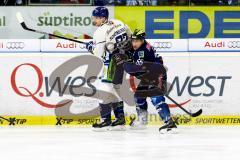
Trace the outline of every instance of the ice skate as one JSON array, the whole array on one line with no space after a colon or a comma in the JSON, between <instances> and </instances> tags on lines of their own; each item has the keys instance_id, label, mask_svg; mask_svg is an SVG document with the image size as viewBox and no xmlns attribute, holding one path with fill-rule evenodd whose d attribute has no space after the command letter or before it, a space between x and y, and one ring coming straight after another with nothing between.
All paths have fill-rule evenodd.
<instances>
[{"instance_id":1,"label":"ice skate","mask_svg":"<svg viewBox=\"0 0 240 160\"><path fill-rule=\"evenodd\" d=\"M172 118L167 121L169 122L166 122L163 126L159 128L159 132L162 134L167 134L165 133L172 134L179 133L177 131L177 127L175 123L172 119Z\"/></svg>"},{"instance_id":2,"label":"ice skate","mask_svg":"<svg viewBox=\"0 0 240 160\"><path fill-rule=\"evenodd\" d=\"M92 127L93 127L92 130L98 132L103 132L108 131L111 125L111 121L109 120L106 120L102 121L103 122L93 124Z\"/></svg>"},{"instance_id":3,"label":"ice skate","mask_svg":"<svg viewBox=\"0 0 240 160\"><path fill-rule=\"evenodd\" d=\"M125 131L126 129L125 125L125 121L124 117L117 119L113 121L110 128L108 129L111 131Z\"/></svg>"},{"instance_id":4,"label":"ice skate","mask_svg":"<svg viewBox=\"0 0 240 160\"><path fill-rule=\"evenodd\" d=\"M143 110L142 109L139 113L138 118L139 116L139 120L136 119L136 117L132 118L131 121L130 125L130 129L135 130L143 130L147 129L148 118L147 115L148 117L148 112Z\"/></svg>"}]
</instances>

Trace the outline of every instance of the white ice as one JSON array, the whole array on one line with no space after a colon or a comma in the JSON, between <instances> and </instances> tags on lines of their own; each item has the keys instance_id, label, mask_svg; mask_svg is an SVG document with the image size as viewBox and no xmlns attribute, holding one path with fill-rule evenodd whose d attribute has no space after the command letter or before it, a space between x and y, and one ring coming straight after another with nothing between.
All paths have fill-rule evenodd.
<instances>
[{"instance_id":1,"label":"white ice","mask_svg":"<svg viewBox=\"0 0 240 160\"><path fill-rule=\"evenodd\" d=\"M153 126L144 131L133 131L97 132L93 132L91 128L63 127L28 127L24 128L14 127L0 127L0 160L91 160L144 160L240 160L240 127L179 127L179 134L164 135L158 134L158 128Z\"/></svg>"}]
</instances>

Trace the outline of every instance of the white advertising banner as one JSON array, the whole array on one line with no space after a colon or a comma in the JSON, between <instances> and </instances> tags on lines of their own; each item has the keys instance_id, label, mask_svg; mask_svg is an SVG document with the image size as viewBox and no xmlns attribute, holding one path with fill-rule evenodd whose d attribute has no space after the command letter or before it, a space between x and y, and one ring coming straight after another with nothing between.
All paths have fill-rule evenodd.
<instances>
[{"instance_id":1,"label":"white advertising banner","mask_svg":"<svg viewBox=\"0 0 240 160\"><path fill-rule=\"evenodd\" d=\"M147 41L153 46L157 53L174 52L186 52L190 51L195 52L213 52L215 51L222 52L226 51L231 52L240 52L240 39L212 39L189 39L191 40L183 39L170 39L166 40L148 39ZM0 39L0 52L57 52L86 52L86 45L84 44L73 42L68 40L58 39ZM93 39L79 39L79 41L87 42Z\"/></svg>"},{"instance_id":2,"label":"white advertising banner","mask_svg":"<svg viewBox=\"0 0 240 160\"><path fill-rule=\"evenodd\" d=\"M180 103L190 100L186 107L189 110L196 111L201 108L203 109L203 115L240 115L240 108L238 104L238 99L240 99L240 93L239 95L240 85L240 76L236 68L240 67L238 62L240 59L240 54L238 53L222 52L224 53L212 53L211 55L201 52L200 53L180 54L175 54L171 56L166 55L163 60L168 68L168 81L173 85L173 89L170 95L176 100ZM177 108L176 111L180 111Z\"/></svg>"},{"instance_id":3,"label":"white advertising banner","mask_svg":"<svg viewBox=\"0 0 240 160\"><path fill-rule=\"evenodd\" d=\"M188 50L188 40L186 39L148 39L147 41L154 47L157 52L187 52Z\"/></svg>"},{"instance_id":4,"label":"white advertising banner","mask_svg":"<svg viewBox=\"0 0 240 160\"><path fill-rule=\"evenodd\" d=\"M240 52L240 40L239 38L234 39L234 38L229 39L225 38L227 39L189 39L189 51L222 51L220 52L233 51Z\"/></svg>"},{"instance_id":5,"label":"white advertising banner","mask_svg":"<svg viewBox=\"0 0 240 160\"><path fill-rule=\"evenodd\" d=\"M2 79L0 83L0 101L1 99L0 110L1 114L6 115L54 115L57 108L66 108L71 100L71 112L75 113L88 111L98 107L98 97L96 94L104 88L102 83L96 79L100 74L100 70L102 66L101 60L92 55L81 53L79 55L73 54L49 54L51 53L42 54L32 53L30 57L28 53L15 55L8 53L0 54L1 60L0 67L5 69L0 72ZM170 96L180 103L184 103L185 108L192 111L196 111L201 108L203 109L203 115L235 115L240 114L240 107L237 105L240 98L239 89L240 91L240 76L237 68L239 68L240 54L224 53L218 56L196 55L190 55L187 53L168 53L163 55L165 64L168 68L168 82L173 85ZM135 105L133 99L133 94L129 89L130 87L128 79L124 79L124 84L125 90L122 98L126 102L125 113L135 113ZM170 105L173 114L184 114L181 110L174 106L171 101L167 100ZM155 108L149 100L149 113L156 113ZM95 77L96 82L89 82L90 79ZM91 73L86 77L86 72ZM86 91L80 90L85 87ZM74 87L68 87L74 84ZM66 114L64 111L62 114Z\"/></svg>"},{"instance_id":6,"label":"white advertising banner","mask_svg":"<svg viewBox=\"0 0 240 160\"><path fill-rule=\"evenodd\" d=\"M40 6L35 7L1 7L0 12L0 39L39 39L37 38L46 39L54 39L54 37L49 37L45 35L27 31L23 29L16 19L16 13L21 12L25 21L27 26L34 29L71 38L85 39L86 38L92 37L93 33L96 28L92 26L91 16L92 12L95 7L87 6L77 6L79 7L72 6L60 7ZM114 18L114 7L108 7L109 11L109 17Z\"/></svg>"},{"instance_id":7,"label":"white advertising banner","mask_svg":"<svg viewBox=\"0 0 240 160\"><path fill-rule=\"evenodd\" d=\"M71 41L58 39L54 40L47 39L43 39L42 41L41 39L41 51L44 52L87 52L86 45L84 44L73 42ZM79 40L82 41L87 42L91 40L81 40L83 39Z\"/></svg>"},{"instance_id":8,"label":"white advertising banner","mask_svg":"<svg viewBox=\"0 0 240 160\"><path fill-rule=\"evenodd\" d=\"M54 52L58 53L59 52L87 52L86 45L84 44L73 42L68 40L58 39L0 39L0 52ZM163 40L156 40L150 39L152 40L147 40L154 48L157 52L161 53L166 52L187 52L188 50L188 41L185 39L173 40L175 39ZM79 41L87 42L92 40L90 38L89 40L83 39L79 39Z\"/></svg>"},{"instance_id":9,"label":"white advertising banner","mask_svg":"<svg viewBox=\"0 0 240 160\"><path fill-rule=\"evenodd\" d=\"M42 39L41 42L41 51L44 52L86 52L86 46L83 44L73 42L66 40L52 40ZM154 48L157 52L187 52L188 50L188 40L184 39L177 39L179 40L174 39L162 40L152 39L148 39L150 40L147 40ZM81 41L87 42L91 40L86 40L80 39L80 41Z\"/></svg>"},{"instance_id":10,"label":"white advertising banner","mask_svg":"<svg viewBox=\"0 0 240 160\"><path fill-rule=\"evenodd\" d=\"M0 52L31 52L39 52L40 50L40 40L36 39L0 39Z\"/></svg>"}]
</instances>

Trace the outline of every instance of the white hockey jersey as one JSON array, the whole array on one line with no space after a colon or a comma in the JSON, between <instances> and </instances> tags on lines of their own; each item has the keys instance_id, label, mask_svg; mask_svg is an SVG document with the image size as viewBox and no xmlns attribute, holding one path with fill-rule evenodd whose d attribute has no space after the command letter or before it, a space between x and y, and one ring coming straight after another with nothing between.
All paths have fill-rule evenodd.
<instances>
[{"instance_id":1,"label":"white hockey jersey","mask_svg":"<svg viewBox=\"0 0 240 160\"><path fill-rule=\"evenodd\" d=\"M94 50L93 51L94 55L95 55L100 58L101 58L105 57L106 49L111 53L114 49L114 44L127 40L130 37L131 33L129 27L122 22L118 20L110 20L106 23L105 23L101 26L94 32L93 39L95 46Z\"/></svg>"}]
</instances>

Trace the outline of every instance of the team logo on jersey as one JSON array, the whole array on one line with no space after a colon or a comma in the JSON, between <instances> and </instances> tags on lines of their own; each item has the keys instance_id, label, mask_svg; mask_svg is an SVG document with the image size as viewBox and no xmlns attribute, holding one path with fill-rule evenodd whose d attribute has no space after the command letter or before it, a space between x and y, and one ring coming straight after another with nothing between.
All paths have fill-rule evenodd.
<instances>
[{"instance_id":1,"label":"team logo on jersey","mask_svg":"<svg viewBox=\"0 0 240 160\"><path fill-rule=\"evenodd\" d=\"M136 65L143 65L143 60L141 59L139 59L136 61Z\"/></svg>"},{"instance_id":2,"label":"team logo on jersey","mask_svg":"<svg viewBox=\"0 0 240 160\"><path fill-rule=\"evenodd\" d=\"M143 59L144 57L144 51L139 51L138 53L138 57Z\"/></svg>"}]
</instances>

